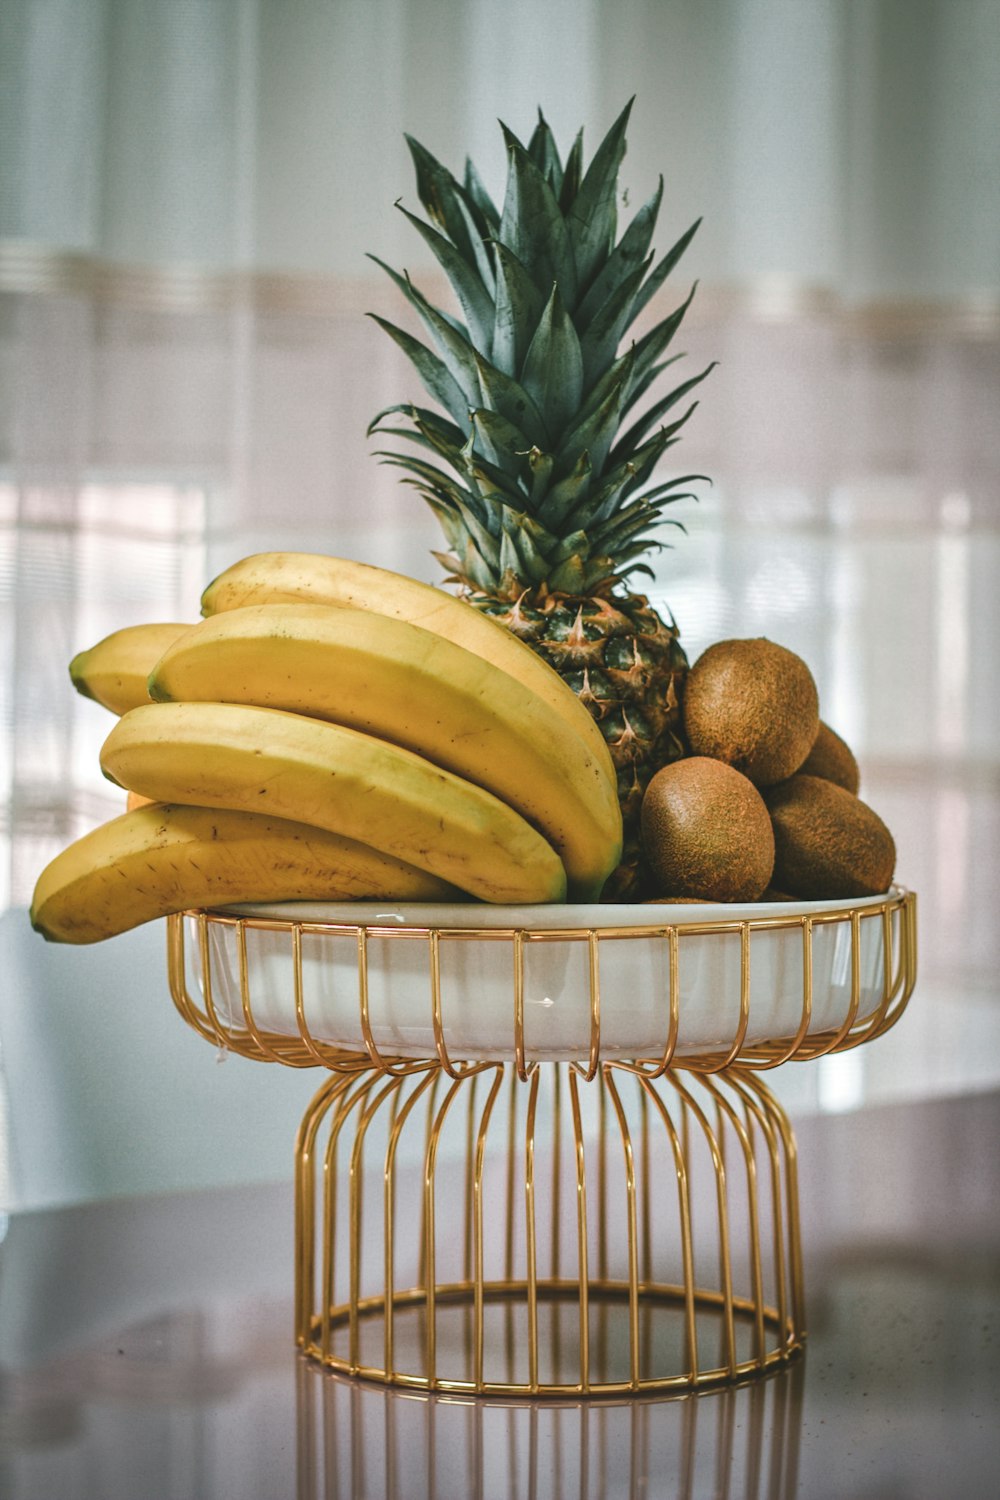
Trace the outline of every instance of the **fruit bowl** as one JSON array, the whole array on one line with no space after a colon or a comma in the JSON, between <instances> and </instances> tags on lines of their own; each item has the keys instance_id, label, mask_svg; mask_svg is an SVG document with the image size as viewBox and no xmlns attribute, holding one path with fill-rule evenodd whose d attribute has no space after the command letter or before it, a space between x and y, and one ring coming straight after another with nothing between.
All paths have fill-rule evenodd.
<instances>
[{"instance_id":1,"label":"fruit bowl","mask_svg":"<svg viewBox=\"0 0 1000 1500\"><path fill-rule=\"evenodd\" d=\"M174 998L197 1028L235 1049L292 1062L288 1042L305 1049L300 1061L331 1063L330 1050L383 1066L387 1060L439 1059L445 1066L512 1059L523 1067L539 1062L590 1063L642 1060L663 1065L724 1067L736 1061L764 1066L855 1045L892 1025L911 989L915 897L895 887L887 895L852 901L724 904L529 906L287 903L249 906L173 919L174 973L185 977Z\"/></svg>"}]
</instances>

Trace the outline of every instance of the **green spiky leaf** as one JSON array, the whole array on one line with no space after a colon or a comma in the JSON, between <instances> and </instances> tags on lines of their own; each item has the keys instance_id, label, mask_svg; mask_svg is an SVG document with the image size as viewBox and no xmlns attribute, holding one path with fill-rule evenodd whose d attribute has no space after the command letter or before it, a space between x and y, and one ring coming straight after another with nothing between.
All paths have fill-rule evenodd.
<instances>
[{"instance_id":1,"label":"green spiky leaf","mask_svg":"<svg viewBox=\"0 0 1000 1500\"><path fill-rule=\"evenodd\" d=\"M550 186L557 201L561 191L563 179L563 169L555 139L547 122L539 108L538 121L527 147L528 154Z\"/></svg>"},{"instance_id":2,"label":"green spiky leaf","mask_svg":"<svg viewBox=\"0 0 1000 1500\"><path fill-rule=\"evenodd\" d=\"M489 240L495 236L500 224L500 214L487 191L473 162L466 157L464 172L464 184L467 204L483 240Z\"/></svg>"},{"instance_id":3,"label":"green spiky leaf","mask_svg":"<svg viewBox=\"0 0 1000 1500\"><path fill-rule=\"evenodd\" d=\"M503 126L508 148L509 169L506 194L497 238L511 249L546 296L553 283L559 285L564 304L572 308L577 298L577 276L568 228L552 190L522 145Z\"/></svg>"},{"instance_id":4,"label":"green spiky leaf","mask_svg":"<svg viewBox=\"0 0 1000 1500\"><path fill-rule=\"evenodd\" d=\"M584 176L567 217L580 290L586 290L612 249L615 239L617 216L616 202L618 173L626 148L626 129L634 100L630 100L599 146Z\"/></svg>"},{"instance_id":5,"label":"green spiky leaf","mask_svg":"<svg viewBox=\"0 0 1000 1500\"><path fill-rule=\"evenodd\" d=\"M500 414L487 408L477 408L471 414L471 418L477 449L512 478L519 478L524 471L526 459L531 449L531 444L524 433Z\"/></svg>"},{"instance_id":6,"label":"green spiky leaf","mask_svg":"<svg viewBox=\"0 0 1000 1500\"><path fill-rule=\"evenodd\" d=\"M713 361L702 371L674 389L648 410L628 429L621 436L611 453L609 462L616 463L637 447L645 436L679 400L683 399L690 391L698 386L713 370L717 362Z\"/></svg>"},{"instance_id":7,"label":"green spiky leaf","mask_svg":"<svg viewBox=\"0 0 1000 1500\"><path fill-rule=\"evenodd\" d=\"M633 408L642 398L665 370L685 357L683 352L679 352L666 359L652 365L642 374L641 378L635 378L630 382L627 399L623 408L623 415Z\"/></svg>"},{"instance_id":8,"label":"green spiky leaf","mask_svg":"<svg viewBox=\"0 0 1000 1500\"><path fill-rule=\"evenodd\" d=\"M366 435L371 436L381 431L390 431L381 427L382 420L393 415L407 415L415 425L424 430L438 442L460 450L467 439L466 433L454 424L447 421L439 412L410 403L403 403L388 407L379 412L369 425Z\"/></svg>"},{"instance_id":9,"label":"green spiky leaf","mask_svg":"<svg viewBox=\"0 0 1000 1500\"><path fill-rule=\"evenodd\" d=\"M543 452L536 446L528 451L527 459L531 475L530 507L536 514L544 502L550 486L555 466L555 460L553 454Z\"/></svg>"},{"instance_id":10,"label":"green spiky leaf","mask_svg":"<svg viewBox=\"0 0 1000 1500\"><path fill-rule=\"evenodd\" d=\"M491 462L475 450L475 439L473 435L463 452L464 471L478 495L498 509L512 505L516 508L523 506L524 496L516 478L508 474L498 465Z\"/></svg>"},{"instance_id":11,"label":"green spiky leaf","mask_svg":"<svg viewBox=\"0 0 1000 1500\"><path fill-rule=\"evenodd\" d=\"M461 305L472 340L480 347L485 346L492 335L494 316L493 298L484 286L480 275L456 249L451 241L400 205L396 205L429 246L448 277Z\"/></svg>"},{"instance_id":12,"label":"green spiky leaf","mask_svg":"<svg viewBox=\"0 0 1000 1500\"><path fill-rule=\"evenodd\" d=\"M589 454L584 448L571 472L551 486L544 498L544 503L540 512L545 523L551 530L558 530L567 516L574 512L587 497L591 487L593 470Z\"/></svg>"},{"instance_id":13,"label":"green spiky leaf","mask_svg":"<svg viewBox=\"0 0 1000 1500\"><path fill-rule=\"evenodd\" d=\"M624 409L628 409L635 397L636 388L651 366L655 364L675 336L691 303L697 287L695 282L686 300L670 315L659 323L634 345L634 361L629 398Z\"/></svg>"},{"instance_id":14,"label":"green spiky leaf","mask_svg":"<svg viewBox=\"0 0 1000 1500\"><path fill-rule=\"evenodd\" d=\"M584 141L582 127L578 132L564 164L562 185L559 195L559 208L564 215L570 211L579 190L583 169L583 153Z\"/></svg>"},{"instance_id":15,"label":"green spiky leaf","mask_svg":"<svg viewBox=\"0 0 1000 1500\"><path fill-rule=\"evenodd\" d=\"M630 316L630 310L635 291L644 276L648 262L641 264L613 290L589 323L581 343L584 365L584 385L587 390L613 360Z\"/></svg>"},{"instance_id":16,"label":"green spiky leaf","mask_svg":"<svg viewBox=\"0 0 1000 1500\"><path fill-rule=\"evenodd\" d=\"M606 473L599 494L595 495L588 509L591 525L596 525L605 520L621 507L625 501L646 483L655 464L672 441L671 433L661 431L637 449L632 451L627 458Z\"/></svg>"},{"instance_id":17,"label":"green spiky leaf","mask_svg":"<svg viewBox=\"0 0 1000 1500\"><path fill-rule=\"evenodd\" d=\"M641 312L665 281L687 248L702 222L700 217L671 248L657 265L646 284L637 295L632 311L632 321Z\"/></svg>"},{"instance_id":18,"label":"green spiky leaf","mask_svg":"<svg viewBox=\"0 0 1000 1500\"><path fill-rule=\"evenodd\" d=\"M550 587L554 590L564 592L570 595L584 595L587 591L589 579L587 570L581 555L576 553L558 565L553 571L549 580Z\"/></svg>"},{"instance_id":19,"label":"green spiky leaf","mask_svg":"<svg viewBox=\"0 0 1000 1500\"><path fill-rule=\"evenodd\" d=\"M479 384L474 350L465 331L439 309L435 308L406 277L402 277L375 256L369 257L388 274L417 312L437 343L443 360L449 372L465 396L468 405L475 405L478 396Z\"/></svg>"},{"instance_id":20,"label":"green spiky leaf","mask_svg":"<svg viewBox=\"0 0 1000 1500\"><path fill-rule=\"evenodd\" d=\"M469 405L464 392L441 359L412 335L376 314L369 314L378 325L393 338L413 364L429 394L441 403L457 423L467 422Z\"/></svg>"},{"instance_id":21,"label":"green spiky leaf","mask_svg":"<svg viewBox=\"0 0 1000 1500\"><path fill-rule=\"evenodd\" d=\"M546 560L535 548L523 527L521 518L515 515L510 518L509 529L505 530L501 541L499 565L501 572L509 574L518 579L521 584L530 585L544 581L548 571Z\"/></svg>"},{"instance_id":22,"label":"green spiky leaf","mask_svg":"<svg viewBox=\"0 0 1000 1500\"><path fill-rule=\"evenodd\" d=\"M428 151L410 141L425 220L406 214L451 281L464 322L432 304L407 278L384 267L431 334L433 350L383 319L377 319L408 355L444 416L415 405L388 409L372 428L407 445L408 453L384 454L432 504L451 546L445 562L465 584L509 599L535 587L606 591L642 568L642 553L665 544L655 536L679 524L663 518L662 510L692 495L684 486L697 475L655 483L656 470L698 403L674 415L712 366L657 396L655 383L678 356L668 353L691 298L619 351L631 323L656 297L698 228L696 222L657 263L650 250L663 195L663 179L625 228L617 245L618 179L630 106L626 106L586 165L581 131L564 162L542 111L526 145L503 126L508 155L507 187L498 211L470 161L460 183Z\"/></svg>"},{"instance_id":23,"label":"green spiky leaf","mask_svg":"<svg viewBox=\"0 0 1000 1500\"><path fill-rule=\"evenodd\" d=\"M586 325L612 292L640 265L647 259L663 194L663 179L661 175L656 191L636 214L576 309L574 315L579 325Z\"/></svg>"},{"instance_id":24,"label":"green spiky leaf","mask_svg":"<svg viewBox=\"0 0 1000 1500\"><path fill-rule=\"evenodd\" d=\"M695 482L702 482L712 485L709 476L698 473L674 477L669 480L665 481L646 492L646 498L655 499L659 504L664 506L678 499L689 499L698 500L696 492L680 492L676 487Z\"/></svg>"},{"instance_id":25,"label":"green spiky leaf","mask_svg":"<svg viewBox=\"0 0 1000 1500\"><path fill-rule=\"evenodd\" d=\"M470 266L476 264L476 252L469 231L468 212L463 212L462 189L453 176L430 152L407 133L405 137L414 163L418 195L422 204L433 221L449 239Z\"/></svg>"},{"instance_id":26,"label":"green spiky leaf","mask_svg":"<svg viewBox=\"0 0 1000 1500\"><path fill-rule=\"evenodd\" d=\"M558 565L575 556L584 556L590 549L590 540L584 531L576 531L560 539L549 553L549 562L553 565Z\"/></svg>"},{"instance_id":27,"label":"green spiky leaf","mask_svg":"<svg viewBox=\"0 0 1000 1500\"><path fill-rule=\"evenodd\" d=\"M521 369L530 344L545 308L545 298L521 262L511 249L498 241L495 246L496 260L496 287L495 320L489 347L491 361L505 374L515 378Z\"/></svg>"},{"instance_id":28,"label":"green spiky leaf","mask_svg":"<svg viewBox=\"0 0 1000 1500\"><path fill-rule=\"evenodd\" d=\"M586 404L580 421L565 438L557 455L557 468L559 473L568 472L576 463L583 452L589 452L593 473L601 474L616 431L620 421L631 369L630 355L619 363L614 379L608 378L603 399L595 407L593 394Z\"/></svg>"},{"instance_id":29,"label":"green spiky leaf","mask_svg":"<svg viewBox=\"0 0 1000 1500\"><path fill-rule=\"evenodd\" d=\"M580 341L556 285L551 294L526 355L521 373L521 383L543 415L547 430L557 442L578 411L583 389L584 364Z\"/></svg>"},{"instance_id":30,"label":"green spiky leaf","mask_svg":"<svg viewBox=\"0 0 1000 1500\"><path fill-rule=\"evenodd\" d=\"M487 360L476 355L483 405L497 412L525 434L529 444L546 448L551 445L543 416L532 397L518 382L499 370Z\"/></svg>"}]
</instances>

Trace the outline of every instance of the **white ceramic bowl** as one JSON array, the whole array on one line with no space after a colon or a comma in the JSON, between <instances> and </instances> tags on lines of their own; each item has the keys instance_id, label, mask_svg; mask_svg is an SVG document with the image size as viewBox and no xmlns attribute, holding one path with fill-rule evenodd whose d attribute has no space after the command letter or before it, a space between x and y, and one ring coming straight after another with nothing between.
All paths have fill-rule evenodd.
<instances>
[{"instance_id":1,"label":"white ceramic bowl","mask_svg":"<svg viewBox=\"0 0 1000 1500\"><path fill-rule=\"evenodd\" d=\"M587 1060L592 1050L595 989L599 996L600 1054L605 1061L661 1055L668 1041L671 1005L671 950L676 947L678 1057L728 1049L739 1032L743 986L749 1002L744 1046L792 1041L803 1027L807 968L812 967L808 1036L833 1033L848 1020L855 989L858 999L853 1025L876 1016L900 960L902 891L887 896L842 902L733 905L530 906L526 907L293 903L238 908L244 924L212 919L207 927L213 1004L221 1024L240 1030L245 1021L240 973L241 930L246 953L245 992L255 1026L281 1036L299 1036L292 923L301 923L301 1014L313 1039L351 1050L364 1051L359 930L364 931L367 1013L370 1038L383 1056L434 1057L439 1035L453 1060L509 1059L515 1055L517 949L523 952L523 1053L525 1060ZM439 933L439 1024L436 1029L431 931ZM201 981L192 943L189 978L195 988Z\"/></svg>"}]
</instances>

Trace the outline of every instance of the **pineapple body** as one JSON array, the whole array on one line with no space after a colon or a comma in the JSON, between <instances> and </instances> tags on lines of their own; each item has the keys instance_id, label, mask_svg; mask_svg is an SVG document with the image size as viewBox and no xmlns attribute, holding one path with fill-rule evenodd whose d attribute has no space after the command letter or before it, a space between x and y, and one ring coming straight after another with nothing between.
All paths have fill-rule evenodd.
<instances>
[{"instance_id":1,"label":"pineapple body","mask_svg":"<svg viewBox=\"0 0 1000 1500\"><path fill-rule=\"evenodd\" d=\"M647 877L638 833L642 794L655 771L684 754L680 706L687 661L675 624L665 622L642 594L577 596L544 590L530 599L523 597L510 601L482 593L469 595L469 602L509 629L554 668L598 722L614 761L625 830L621 864L605 888L605 901L640 901L647 893Z\"/></svg>"},{"instance_id":2,"label":"pineapple body","mask_svg":"<svg viewBox=\"0 0 1000 1500\"><path fill-rule=\"evenodd\" d=\"M625 831L623 864L605 888L604 899L641 900L646 884L638 836L641 796L654 772L681 754L680 701L687 662L674 623L664 621L630 582L651 549L664 547L665 507L693 495L687 486L702 475L660 480L654 471L695 408L674 412L712 366L657 396L656 380L678 356L665 356L694 294L652 325L644 314L698 228L696 223L657 262L650 250L663 183L618 236L618 172L624 152L628 105L585 166L581 132L564 162L543 116L526 146L505 128L509 178L501 207L494 205L469 161L461 181L410 139L425 222L403 210L435 255L454 288L457 310L435 308L410 280L379 261L432 336L429 345L381 317L377 320L410 358L436 407L404 403L378 415L369 430L415 444L416 452L381 451L383 459L402 468L438 518L451 550L435 555L471 603L504 624L542 656L576 692L602 729L616 767Z\"/></svg>"}]
</instances>

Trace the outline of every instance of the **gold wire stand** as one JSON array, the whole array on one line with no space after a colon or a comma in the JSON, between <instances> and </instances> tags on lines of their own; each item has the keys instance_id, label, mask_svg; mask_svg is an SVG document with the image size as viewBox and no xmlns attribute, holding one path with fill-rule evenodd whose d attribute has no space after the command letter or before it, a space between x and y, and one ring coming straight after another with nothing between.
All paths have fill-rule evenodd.
<instances>
[{"instance_id":1,"label":"gold wire stand","mask_svg":"<svg viewBox=\"0 0 1000 1500\"><path fill-rule=\"evenodd\" d=\"M896 1022L910 997L916 976L916 901L898 889L872 907L661 926L570 930L379 928L196 912L168 920L168 960L172 995L183 1018L213 1044L259 1060L330 1071L303 1118L296 1145L296 1339L304 1352L330 1370L421 1392L506 1398L603 1398L685 1392L739 1382L784 1366L804 1346L805 1321L795 1142L788 1116L758 1074L792 1060L813 1059L869 1042ZM442 981L442 949L477 939L505 947L513 963L512 1049L506 1057L454 1056ZM525 955L533 943L583 943L589 962L589 1042L585 1059L541 1060L532 1054L525 1027ZM665 944L664 1040L650 1056L602 1057L601 945L637 939ZM371 1004L370 942L420 942L426 949L434 1056L403 1056L380 1049ZM736 935L739 943L738 1003L720 1038L695 1050L678 1050L684 1012L680 955L686 942ZM344 1048L310 1026L303 947L318 934L351 940L356 950L361 1047ZM753 1041L751 973L755 947L776 930L788 932L801 963L801 1009L780 1038ZM277 934L290 960L294 1026L263 1025L250 939L255 933ZM835 1023L814 1029L815 937L831 923L846 936L843 1005ZM874 933L880 948L880 995L873 1005L863 1003L863 954Z\"/></svg>"}]
</instances>

